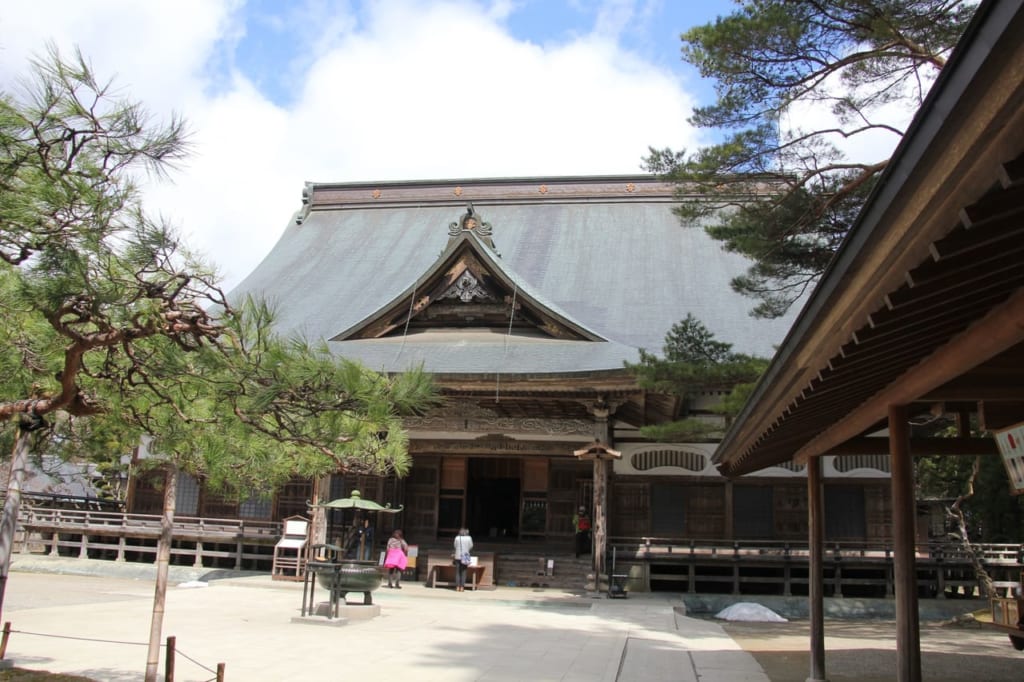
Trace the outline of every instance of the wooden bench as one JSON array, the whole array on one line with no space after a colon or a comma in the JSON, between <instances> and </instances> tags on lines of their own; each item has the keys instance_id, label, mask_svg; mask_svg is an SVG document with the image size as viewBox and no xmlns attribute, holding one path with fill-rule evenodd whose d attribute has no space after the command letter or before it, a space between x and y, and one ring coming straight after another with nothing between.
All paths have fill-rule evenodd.
<instances>
[{"instance_id":1,"label":"wooden bench","mask_svg":"<svg viewBox=\"0 0 1024 682\"><path fill-rule=\"evenodd\" d=\"M429 550L427 554L424 577L424 584L431 587L435 587L439 584L450 587L455 585L455 571L450 551ZM477 558L477 564L467 568L467 583L472 582L472 590L479 587L490 588L494 587L495 574L495 552L481 552L473 555Z\"/></svg>"},{"instance_id":2,"label":"wooden bench","mask_svg":"<svg viewBox=\"0 0 1024 682\"><path fill-rule=\"evenodd\" d=\"M427 584L432 588L436 588L440 582L443 586L454 587L456 578L455 567L452 563L446 565L438 564L431 567L430 572L427 578ZM486 571L486 566L470 566L466 568L467 587L475 591L482 582Z\"/></svg>"}]
</instances>

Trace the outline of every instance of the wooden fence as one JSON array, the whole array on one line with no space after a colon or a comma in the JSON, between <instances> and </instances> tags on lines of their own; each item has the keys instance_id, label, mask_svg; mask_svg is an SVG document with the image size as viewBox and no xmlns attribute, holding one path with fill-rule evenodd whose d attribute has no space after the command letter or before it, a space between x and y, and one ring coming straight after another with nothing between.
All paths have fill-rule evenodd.
<instances>
[{"instance_id":1,"label":"wooden fence","mask_svg":"<svg viewBox=\"0 0 1024 682\"><path fill-rule=\"evenodd\" d=\"M46 552L54 556L154 562L161 528L161 516L85 509L64 509L29 507L21 509L19 519L21 552ZM277 522L206 518L181 516L174 519L171 563L181 565L270 571L273 548L281 533L281 524Z\"/></svg>"},{"instance_id":2,"label":"wooden fence","mask_svg":"<svg viewBox=\"0 0 1024 682\"><path fill-rule=\"evenodd\" d=\"M690 540L652 537L610 537L609 552L615 550L616 574L628 574L631 591L665 591L704 593L803 595L808 591L808 545L794 542ZM59 508L27 506L20 511L17 544L21 551L73 557L153 563L156 555L161 517L92 508ZM197 567L271 571L274 546L281 534L280 522L176 516L173 531L172 564ZM893 548L884 544L846 541L828 544L824 560L826 595L891 597L893 593ZM972 596L979 593L973 564L961 546L952 543L918 544L916 563L921 596ZM986 544L976 546L999 591L1007 592L1018 587L1024 549L1021 544ZM480 549L511 557L526 552L549 558L558 557L566 551L548 547L505 545L486 548L482 542ZM498 586L506 582L499 561L493 579ZM421 552L429 551L430 543L421 543ZM447 551L448 543L438 543Z\"/></svg>"},{"instance_id":3,"label":"wooden fence","mask_svg":"<svg viewBox=\"0 0 1024 682\"><path fill-rule=\"evenodd\" d=\"M612 538L608 547L615 552L616 572L630 575L630 589L705 593L807 595L809 550L806 544L768 541L689 541L667 538L644 537L640 538ZM849 541L828 544L824 559L825 589L828 596L893 597L893 547L884 544ZM980 592L973 564L963 547L955 543L933 543L918 544L916 552L916 565L920 595L926 597L975 596ZM984 544L975 546L986 570L993 579L997 590L1007 592L1018 589L1024 544Z\"/></svg>"}]
</instances>

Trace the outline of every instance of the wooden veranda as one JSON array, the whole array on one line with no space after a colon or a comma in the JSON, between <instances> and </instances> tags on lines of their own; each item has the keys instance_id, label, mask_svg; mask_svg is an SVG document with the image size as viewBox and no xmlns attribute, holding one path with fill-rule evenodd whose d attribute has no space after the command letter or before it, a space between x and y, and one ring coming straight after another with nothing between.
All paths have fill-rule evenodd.
<instances>
[{"instance_id":1,"label":"wooden veranda","mask_svg":"<svg viewBox=\"0 0 1024 682\"><path fill-rule=\"evenodd\" d=\"M908 424L912 419L951 415L962 427L960 438L952 439L952 453L992 452L991 437L976 440L967 432L968 419L982 430L995 431L1024 420L1024 155L1024 11L1021 0L990 0L980 4L974 20L944 69L842 247L818 285L743 412L730 428L715 457L721 471L731 478L789 460L807 464L810 529L811 680L825 680L822 561L824 523L819 456L875 451L881 439L891 456L898 661L897 679L907 682L921 679L915 552L913 455L932 453L932 449L913 440Z\"/></svg>"}]
</instances>

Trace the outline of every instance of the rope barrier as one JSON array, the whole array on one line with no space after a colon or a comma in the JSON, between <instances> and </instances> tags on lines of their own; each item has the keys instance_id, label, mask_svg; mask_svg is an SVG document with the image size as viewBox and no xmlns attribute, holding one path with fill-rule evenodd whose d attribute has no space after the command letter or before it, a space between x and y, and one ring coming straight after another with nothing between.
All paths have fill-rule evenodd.
<instances>
[{"instance_id":1,"label":"rope barrier","mask_svg":"<svg viewBox=\"0 0 1024 682\"><path fill-rule=\"evenodd\" d=\"M5 640L9 634L19 634L56 639L93 642L97 643L133 646L148 646L148 642L138 642L67 635L61 635L12 629L5 626L4 631ZM214 682L221 679L221 670L209 667L183 652L179 648L174 647L174 654L187 660L206 672L213 673L214 677L205 682ZM161 644L161 648L168 648L167 644ZM224 664L218 664L219 668Z\"/></svg>"},{"instance_id":2,"label":"rope barrier","mask_svg":"<svg viewBox=\"0 0 1024 682\"><path fill-rule=\"evenodd\" d=\"M27 635L79 641L84 641L135 646L148 646L148 642L133 642L76 636L66 635L57 635L45 633L17 630L11 629L11 633L23 634Z\"/></svg>"}]
</instances>

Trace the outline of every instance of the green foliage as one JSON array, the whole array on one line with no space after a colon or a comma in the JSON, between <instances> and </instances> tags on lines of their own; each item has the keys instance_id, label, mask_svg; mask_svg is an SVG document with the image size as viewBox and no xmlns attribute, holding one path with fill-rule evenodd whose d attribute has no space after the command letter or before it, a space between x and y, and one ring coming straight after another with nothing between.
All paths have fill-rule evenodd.
<instances>
[{"instance_id":1,"label":"green foliage","mask_svg":"<svg viewBox=\"0 0 1024 682\"><path fill-rule=\"evenodd\" d=\"M640 363L625 365L636 374L639 383L642 387L679 396L683 402L683 413L687 412L691 402L700 392L717 391L725 397L712 411L729 419L738 412L757 379L767 367L769 360L733 352L731 344L716 340L713 334L691 314L674 324L666 335L661 357L640 349ZM722 429L719 421L691 417L665 424L643 427L641 432L645 437L664 442L676 442L708 439L720 434Z\"/></svg>"},{"instance_id":2,"label":"green foliage","mask_svg":"<svg viewBox=\"0 0 1024 682\"><path fill-rule=\"evenodd\" d=\"M644 165L677 184L684 203L677 212L685 225L701 225L726 248L754 261L747 274L733 280L734 289L757 300L754 315L770 317L781 315L822 273L888 161L885 157L857 163L847 160L836 144L838 140L853 141L883 132L898 138L903 132L884 108L890 105L915 110L971 17L975 3L967 1L925 0L898 2L887 0L747 0L732 14L683 33L682 57L716 82L716 103L695 109L691 124L721 131L721 141L693 152L651 149ZM800 113L807 104L832 113L834 122L818 123Z\"/></svg>"},{"instance_id":3,"label":"green foliage","mask_svg":"<svg viewBox=\"0 0 1024 682\"><path fill-rule=\"evenodd\" d=\"M1004 542L1020 542L1024 537L1024 497L1012 495L1009 481L1004 465L999 457L990 456L981 458L979 471L974 484L975 489L986 493L971 496L963 502L963 507L972 541L997 543ZM969 492L967 483L970 479L974 459L969 457L932 456L916 458L915 465L918 499L944 500L948 504Z\"/></svg>"},{"instance_id":4,"label":"green foliage","mask_svg":"<svg viewBox=\"0 0 1024 682\"><path fill-rule=\"evenodd\" d=\"M408 469L407 440L399 416L430 405L435 394L431 380L420 371L389 378L332 355L327 347L274 336L272 311L255 300L234 307L217 285L216 273L181 244L174 230L145 216L135 181L140 173L162 173L189 149L182 120L173 117L166 125L154 125L141 105L116 96L108 84L99 83L80 54L69 62L54 50L37 63L23 93L0 95L0 313L0 417L34 414L48 422L47 452L97 461L105 470L118 471L121 457L146 433L154 437L152 466L169 466L241 495L271 488L294 475L319 476L336 471L403 473Z\"/></svg>"}]
</instances>

